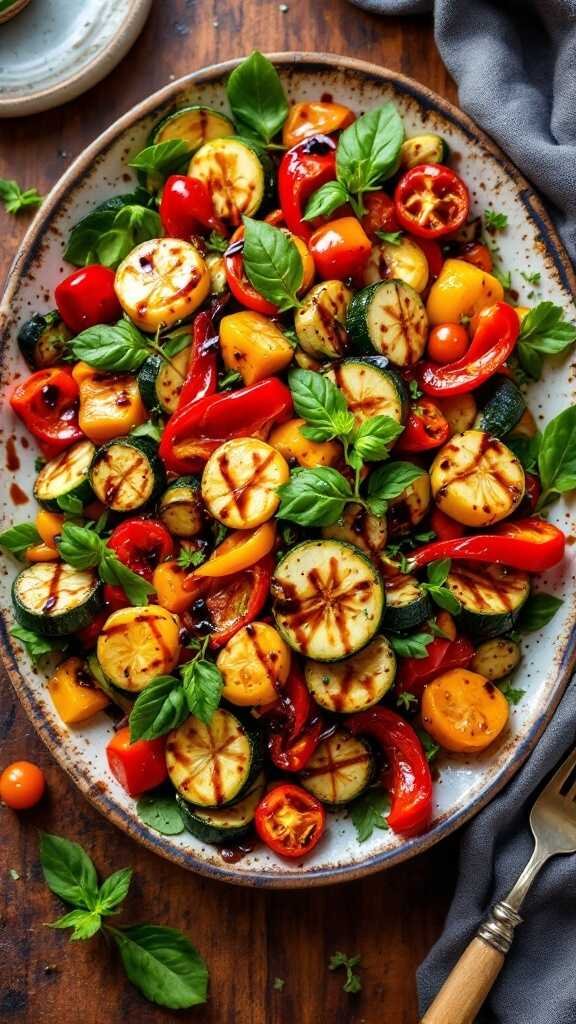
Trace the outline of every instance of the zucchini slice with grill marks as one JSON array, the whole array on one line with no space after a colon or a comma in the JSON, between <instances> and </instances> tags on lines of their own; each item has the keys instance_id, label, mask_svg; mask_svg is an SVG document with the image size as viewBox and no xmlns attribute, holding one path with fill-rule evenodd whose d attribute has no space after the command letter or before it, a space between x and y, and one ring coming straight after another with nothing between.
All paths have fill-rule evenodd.
<instances>
[{"instance_id":1,"label":"zucchini slice with grill marks","mask_svg":"<svg viewBox=\"0 0 576 1024\"><path fill-rule=\"evenodd\" d=\"M320 743L304 770L299 776L302 786L322 802L332 806L339 806L349 803L361 794L372 781L375 773L375 758L367 741L359 737L355 737L343 730L336 730L332 735Z\"/></svg>"},{"instance_id":2,"label":"zucchini slice with grill marks","mask_svg":"<svg viewBox=\"0 0 576 1024\"><path fill-rule=\"evenodd\" d=\"M391 645L385 636L377 636L367 647L357 654L339 663L329 664L308 660L305 665L305 679L310 692L318 704L329 711L345 714L350 714L366 709L379 702L393 684L396 672L396 658Z\"/></svg>"},{"instance_id":3,"label":"zucchini slice with grill marks","mask_svg":"<svg viewBox=\"0 0 576 1024\"><path fill-rule=\"evenodd\" d=\"M528 573L499 565L487 565L477 566L472 563L458 562L453 564L445 584L461 604L459 624L463 632L468 632L473 639L487 639L499 636L513 629L523 606L530 593L530 579Z\"/></svg>"},{"instance_id":4,"label":"zucchini slice with grill marks","mask_svg":"<svg viewBox=\"0 0 576 1024\"><path fill-rule=\"evenodd\" d=\"M490 398L478 416L476 423L477 428L488 433L492 436L501 438L513 429L522 417L526 408L526 404L518 386L510 379L504 376L492 378L490 385L493 390Z\"/></svg>"},{"instance_id":5,"label":"zucchini slice with grill marks","mask_svg":"<svg viewBox=\"0 0 576 1024\"><path fill-rule=\"evenodd\" d=\"M442 511L462 524L475 527L488 525L499 521L513 513L524 496L525 484L524 471L518 459L502 441L486 432L478 430L469 430L455 436L440 449L430 469L432 490L435 501Z\"/></svg>"},{"instance_id":6,"label":"zucchini slice with grill marks","mask_svg":"<svg viewBox=\"0 0 576 1024\"><path fill-rule=\"evenodd\" d=\"M217 138L235 135L235 130L233 124L223 113L204 106L194 105L181 108L172 112L162 119L152 130L149 141L150 146L173 140L181 140L185 142L190 151L194 152L207 141Z\"/></svg>"},{"instance_id":7,"label":"zucchini slice with grill marks","mask_svg":"<svg viewBox=\"0 0 576 1024\"><path fill-rule=\"evenodd\" d=\"M275 448L257 438L244 437L231 439L220 446L209 458L204 468L201 487L203 500L212 516L229 528L246 529L260 525L274 514L279 504L278 487L289 480L290 473L287 461Z\"/></svg>"},{"instance_id":8,"label":"zucchini slice with grill marks","mask_svg":"<svg viewBox=\"0 0 576 1024\"><path fill-rule=\"evenodd\" d=\"M300 346L305 352L316 358L340 358L350 344L345 324L347 310L353 294L341 281L328 280L315 285L305 296L295 315L294 325Z\"/></svg>"},{"instance_id":9,"label":"zucchini slice with grill marks","mask_svg":"<svg viewBox=\"0 0 576 1024\"><path fill-rule=\"evenodd\" d=\"M518 665L521 659L521 650L517 643L507 638L489 639L480 644L476 651L470 667L474 671L493 681L502 679L509 675Z\"/></svg>"},{"instance_id":10,"label":"zucchini slice with grill marks","mask_svg":"<svg viewBox=\"0 0 576 1024\"><path fill-rule=\"evenodd\" d=\"M428 318L423 302L415 290L400 280L388 280L374 283L357 292L352 299L348 308L346 326L351 337L362 349L370 346L397 366L409 366L417 362L423 354L427 338Z\"/></svg>"},{"instance_id":11,"label":"zucchini slice with grill marks","mask_svg":"<svg viewBox=\"0 0 576 1024\"><path fill-rule=\"evenodd\" d=\"M345 396L348 408L353 413L357 427L367 419L377 415L386 415L400 423L404 423L408 408L408 395L404 384L399 374L387 365L387 361L382 356L349 358L335 364L327 373L327 377L335 383Z\"/></svg>"},{"instance_id":12,"label":"zucchini slice with grill marks","mask_svg":"<svg viewBox=\"0 0 576 1024\"><path fill-rule=\"evenodd\" d=\"M388 528L385 517L377 517L368 512L363 506L353 503L346 505L342 519L333 525L322 528L322 537L343 541L356 546L370 556L378 565L387 543Z\"/></svg>"},{"instance_id":13,"label":"zucchini slice with grill marks","mask_svg":"<svg viewBox=\"0 0 576 1024\"><path fill-rule=\"evenodd\" d=\"M159 605L150 604L142 607L126 607L112 613L105 622L97 641L97 657L103 672L114 685L125 691L139 693L156 677L169 674L177 664L180 653L180 626L177 618Z\"/></svg>"},{"instance_id":14,"label":"zucchini slice with grill marks","mask_svg":"<svg viewBox=\"0 0 576 1024\"><path fill-rule=\"evenodd\" d=\"M191 715L181 726L169 734L166 747L166 762L170 780L185 801L200 807L221 807L244 796L246 787L260 769L260 754L257 734L248 731L238 718L226 709L220 708L215 711L209 726Z\"/></svg>"},{"instance_id":15,"label":"zucchini slice with grill marks","mask_svg":"<svg viewBox=\"0 0 576 1024\"><path fill-rule=\"evenodd\" d=\"M271 586L274 613L278 628L288 644L300 653L318 661L337 661L357 652L367 645L378 629L383 613L385 601L384 588L380 575L368 557L356 547L336 540L323 539L304 542L291 550L278 562Z\"/></svg>"},{"instance_id":16,"label":"zucchini slice with grill marks","mask_svg":"<svg viewBox=\"0 0 576 1024\"><path fill-rule=\"evenodd\" d=\"M155 499L165 486L166 480L164 467L157 454L157 445L152 439L142 436L128 436L115 439L100 447L95 454L90 467L89 475L92 488L97 498L114 511L129 512L139 509Z\"/></svg>"},{"instance_id":17,"label":"zucchini slice with grill marks","mask_svg":"<svg viewBox=\"0 0 576 1024\"><path fill-rule=\"evenodd\" d=\"M190 804L177 793L176 800L188 831L201 841L217 845L239 839L249 831L255 816L255 812L265 789L265 776L261 772L249 786L245 796L233 805L217 809L202 810Z\"/></svg>"},{"instance_id":18,"label":"zucchini slice with grill marks","mask_svg":"<svg viewBox=\"0 0 576 1024\"><path fill-rule=\"evenodd\" d=\"M405 236L397 243L381 242L374 246L363 272L363 284L368 285L387 279L396 279L402 281L419 293L423 292L428 284L429 276L429 268L427 259L421 247L411 237Z\"/></svg>"},{"instance_id":19,"label":"zucchini slice with grill marks","mask_svg":"<svg viewBox=\"0 0 576 1024\"><path fill-rule=\"evenodd\" d=\"M78 570L62 562L58 561L34 564L22 570L14 580L12 591L15 619L24 627L46 636L56 636L69 635L89 625L101 606L100 591L100 581L92 570Z\"/></svg>"},{"instance_id":20,"label":"zucchini slice with grill marks","mask_svg":"<svg viewBox=\"0 0 576 1024\"><path fill-rule=\"evenodd\" d=\"M47 509L59 510L58 498L73 497L85 502L89 501L93 493L89 480L89 471L96 449L92 442L87 440L78 442L49 461L40 471L34 485L33 491L35 499Z\"/></svg>"},{"instance_id":21,"label":"zucchini slice with grill marks","mask_svg":"<svg viewBox=\"0 0 576 1024\"><path fill-rule=\"evenodd\" d=\"M449 147L442 137L433 133L429 133L407 138L402 145L400 153L400 164L402 168L409 169L420 164L445 163L449 155Z\"/></svg>"},{"instance_id":22,"label":"zucchini slice with grill marks","mask_svg":"<svg viewBox=\"0 0 576 1024\"><path fill-rule=\"evenodd\" d=\"M142 365L138 373L137 381L142 400L148 409L152 409L158 406L165 412L170 414L176 411L182 389L188 370L192 354L192 343L184 344L181 349L167 359L156 353L148 357ZM186 331L184 337L189 341L190 333Z\"/></svg>"},{"instance_id":23,"label":"zucchini slice with grill marks","mask_svg":"<svg viewBox=\"0 0 576 1024\"><path fill-rule=\"evenodd\" d=\"M259 158L249 145L235 138L220 138L205 143L193 156L189 166L188 174L206 183L211 195L216 215L221 219L233 226L240 226L243 215L251 216L258 210L264 197L266 182L264 169Z\"/></svg>"},{"instance_id":24,"label":"zucchini slice with grill marks","mask_svg":"<svg viewBox=\"0 0 576 1024\"><path fill-rule=\"evenodd\" d=\"M387 512L388 529L392 536L403 536L411 532L413 528L423 520L429 508L431 501L431 481L427 471L423 468L421 474L396 498L390 501Z\"/></svg>"},{"instance_id":25,"label":"zucchini slice with grill marks","mask_svg":"<svg viewBox=\"0 0 576 1024\"><path fill-rule=\"evenodd\" d=\"M166 527L173 536L184 538L191 538L200 533L204 525L204 508L201 497L199 480L192 476L183 476L172 482L162 495L159 505L159 515Z\"/></svg>"},{"instance_id":26,"label":"zucchini slice with grill marks","mask_svg":"<svg viewBox=\"0 0 576 1024\"><path fill-rule=\"evenodd\" d=\"M431 616L432 610L428 596L416 578L408 575L400 574L385 580L386 608L383 620L383 628L393 632L402 632L411 630L419 626Z\"/></svg>"},{"instance_id":27,"label":"zucchini slice with grill marks","mask_svg":"<svg viewBox=\"0 0 576 1024\"><path fill-rule=\"evenodd\" d=\"M52 311L44 314L36 313L26 322L22 325L18 333L17 339L20 350L28 366L34 370L38 370L53 366L61 360L68 348L68 342L72 337L72 333L62 321L57 311Z\"/></svg>"},{"instance_id":28,"label":"zucchini slice with grill marks","mask_svg":"<svg viewBox=\"0 0 576 1024\"><path fill-rule=\"evenodd\" d=\"M146 332L155 332L158 328L172 325L191 316L207 297L210 290L210 276L204 259L196 247L187 241L173 238L156 238L141 243L128 254L116 270L115 289L119 304L137 327Z\"/></svg>"}]
</instances>

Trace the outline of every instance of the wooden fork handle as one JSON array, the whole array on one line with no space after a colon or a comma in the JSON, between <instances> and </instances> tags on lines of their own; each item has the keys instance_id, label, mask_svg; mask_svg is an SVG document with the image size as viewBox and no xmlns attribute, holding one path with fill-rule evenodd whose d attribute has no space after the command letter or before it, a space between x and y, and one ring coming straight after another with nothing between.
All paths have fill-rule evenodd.
<instances>
[{"instance_id":1,"label":"wooden fork handle","mask_svg":"<svg viewBox=\"0 0 576 1024\"><path fill-rule=\"evenodd\" d=\"M421 1024L472 1024L503 966L505 954L478 937L474 937L453 969L430 1007L422 1019Z\"/></svg>"}]
</instances>

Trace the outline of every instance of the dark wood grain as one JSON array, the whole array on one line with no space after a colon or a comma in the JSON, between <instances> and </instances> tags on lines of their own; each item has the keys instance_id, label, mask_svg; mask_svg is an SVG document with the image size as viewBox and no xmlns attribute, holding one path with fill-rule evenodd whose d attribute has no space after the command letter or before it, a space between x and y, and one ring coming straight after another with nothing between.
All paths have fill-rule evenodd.
<instances>
[{"instance_id":1,"label":"dark wood grain","mask_svg":"<svg viewBox=\"0 0 576 1024\"><path fill-rule=\"evenodd\" d=\"M0 686L0 747L2 764L25 756L45 768L50 793L38 810L18 817L0 807L0 1021L27 1024L96 1024L131 1021L159 1024L177 1019L213 1024L412 1024L416 1021L415 969L441 930L456 866L457 837L406 865L357 883L304 893L264 893L234 888L195 877L141 849L102 819L78 794L34 734L7 683ZM355 9L343 0L288 0L288 11L267 0L156 0L149 23L129 55L104 82L64 108L25 119L0 122L0 175L46 192L88 142L133 104L168 81L192 69L260 48L264 50L301 49L336 52L369 59L417 78L451 100L456 90L440 61L433 40L432 23L425 18L383 20ZM211 966L211 998L207 1007L178 1015L146 1004L125 980L102 940L70 945L65 934L43 927L62 910L40 880L37 852L38 827L81 841L104 874L127 864L135 868L134 886L126 907L126 918L167 923L187 931ZM361 953L363 990L357 997L344 994L341 974L327 971L331 952ZM26 226L26 218L11 218L0 211L0 278L5 273ZM286 980L281 993L272 988L275 976ZM10 868L19 872L19 880L10 878Z\"/></svg>"}]
</instances>

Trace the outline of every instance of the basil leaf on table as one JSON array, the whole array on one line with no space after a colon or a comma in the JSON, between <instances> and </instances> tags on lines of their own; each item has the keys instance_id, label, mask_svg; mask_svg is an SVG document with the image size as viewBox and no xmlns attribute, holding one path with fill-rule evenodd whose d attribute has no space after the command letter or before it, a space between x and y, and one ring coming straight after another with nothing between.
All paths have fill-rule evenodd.
<instances>
[{"instance_id":1,"label":"basil leaf on table","mask_svg":"<svg viewBox=\"0 0 576 1024\"><path fill-rule=\"evenodd\" d=\"M150 355L152 350L149 339L145 338L135 326L127 320L121 319L116 325L99 325L88 328L71 340L70 345L76 358L85 362L95 368L110 372L135 372Z\"/></svg>"},{"instance_id":2,"label":"basil leaf on table","mask_svg":"<svg viewBox=\"0 0 576 1024\"><path fill-rule=\"evenodd\" d=\"M184 1009L205 1002L207 997L208 973L205 963L186 937L174 929L146 924L119 929L107 927L106 931L112 937L118 948L128 978L143 994L150 1001L172 1009Z\"/></svg>"},{"instance_id":3,"label":"basil leaf on table","mask_svg":"<svg viewBox=\"0 0 576 1024\"><path fill-rule=\"evenodd\" d=\"M94 936L101 929L101 915L96 911L91 911L80 909L74 909L55 921L50 923L51 928L59 929L72 928L73 931L70 937L71 941L86 940Z\"/></svg>"},{"instance_id":4,"label":"basil leaf on table","mask_svg":"<svg viewBox=\"0 0 576 1024\"><path fill-rule=\"evenodd\" d=\"M23 191L16 181L0 178L0 200L4 205L7 213L12 214L17 214L22 210L31 207L39 206L43 202L43 197L37 192L36 188L31 188Z\"/></svg>"},{"instance_id":5,"label":"basil leaf on table","mask_svg":"<svg viewBox=\"0 0 576 1024\"><path fill-rule=\"evenodd\" d=\"M130 739L132 743L142 739L147 740L155 739L178 727L189 714L181 681L174 676L158 676L137 696L129 716Z\"/></svg>"},{"instance_id":6,"label":"basil leaf on table","mask_svg":"<svg viewBox=\"0 0 576 1024\"><path fill-rule=\"evenodd\" d=\"M43 875L48 887L63 900L85 910L92 911L96 908L98 893L98 880L96 870L92 861L79 844L54 835L43 833L40 840L40 857Z\"/></svg>"},{"instance_id":7,"label":"basil leaf on table","mask_svg":"<svg viewBox=\"0 0 576 1024\"><path fill-rule=\"evenodd\" d=\"M293 472L290 481L277 489L282 501L276 515L280 519L287 519L300 525L329 526L337 522L342 516L346 503L353 500L354 496L350 484L341 473L330 467L318 467L314 469L300 469Z\"/></svg>"},{"instance_id":8,"label":"basil leaf on table","mask_svg":"<svg viewBox=\"0 0 576 1024\"><path fill-rule=\"evenodd\" d=\"M165 835L176 835L184 831L185 827L179 808L173 796L163 796L147 795L142 797L137 801L136 810L140 820L159 833Z\"/></svg>"},{"instance_id":9,"label":"basil leaf on table","mask_svg":"<svg viewBox=\"0 0 576 1024\"><path fill-rule=\"evenodd\" d=\"M0 546L6 549L17 558L21 560L25 554L26 550L30 547L41 543L41 538L34 524L30 523L21 524L15 525L0 533Z\"/></svg>"},{"instance_id":10,"label":"basil leaf on table","mask_svg":"<svg viewBox=\"0 0 576 1024\"><path fill-rule=\"evenodd\" d=\"M266 143L270 142L283 126L288 113L288 103L277 71L268 59L259 51L255 51L230 74L226 87L227 95L234 119L240 128L247 127Z\"/></svg>"},{"instance_id":11,"label":"basil leaf on table","mask_svg":"<svg viewBox=\"0 0 576 1024\"><path fill-rule=\"evenodd\" d=\"M339 207L345 204L348 200L348 192L344 185L338 181L329 181L323 185L312 195L308 201L303 218L303 220L311 220L320 216L328 216Z\"/></svg>"},{"instance_id":12,"label":"basil leaf on table","mask_svg":"<svg viewBox=\"0 0 576 1024\"><path fill-rule=\"evenodd\" d=\"M106 878L99 889L96 909L103 915L110 915L116 913L119 906L126 898L131 883L133 872L131 868L123 868L113 873Z\"/></svg>"},{"instance_id":13,"label":"basil leaf on table","mask_svg":"<svg viewBox=\"0 0 576 1024\"><path fill-rule=\"evenodd\" d=\"M245 229L243 253L245 272L250 282L257 291L271 302L278 306L279 312L284 312L300 304L297 293L302 284L303 276L303 266L300 254L293 240L281 230L266 222L243 217Z\"/></svg>"},{"instance_id":14,"label":"basil leaf on table","mask_svg":"<svg viewBox=\"0 0 576 1024\"><path fill-rule=\"evenodd\" d=\"M565 410L548 423L542 434L538 456L538 468L542 486L542 492L538 504L541 509L554 495L566 493L576 488L576 405Z\"/></svg>"},{"instance_id":15,"label":"basil leaf on table","mask_svg":"<svg viewBox=\"0 0 576 1024\"><path fill-rule=\"evenodd\" d=\"M183 666L181 671L182 675L183 690L189 713L200 719L204 724L209 725L220 702L224 681L221 673L215 664L203 658L197 658Z\"/></svg>"},{"instance_id":16,"label":"basil leaf on table","mask_svg":"<svg viewBox=\"0 0 576 1024\"><path fill-rule=\"evenodd\" d=\"M354 417L349 413L344 395L330 379L314 371L295 369L289 375L289 384L295 408L298 415L306 420L306 426L301 429L301 433L308 439L321 442L350 433L354 426Z\"/></svg>"},{"instance_id":17,"label":"basil leaf on table","mask_svg":"<svg viewBox=\"0 0 576 1024\"><path fill-rule=\"evenodd\" d=\"M564 602L563 600L547 593L539 592L530 595L521 610L517 628L521 632L532 632L537 631L544 627L555 615Z\"/></svg>"},{"instance_id":18,"label":"basil leaf on table","mask_svg":"<svg viewBox=\"0 0 576 1024\"><path fill-rule=\"evenodd\" d=\"M544 355L557 355L564 351L576 341L576 324L564 319L564 310L549 300L540 303L525 316L522 322L517 344L517 353L519 361L525 372L535 379L540 379Z\"/></svg>"},{"instance_id":19,"label":"basil leaf on table","mask_svg":"<svg viewBox=\"0 0 576 1024\"><path fill-rule=\"evenodd\" d=\"M58 653L65 649L67 645L65 638L51 638L40 635L31 630L21 626L17 625L10 630L10 635L23 645L32 662L36 665L40 659L51 654Z\"/></svg>"}]
</instances>

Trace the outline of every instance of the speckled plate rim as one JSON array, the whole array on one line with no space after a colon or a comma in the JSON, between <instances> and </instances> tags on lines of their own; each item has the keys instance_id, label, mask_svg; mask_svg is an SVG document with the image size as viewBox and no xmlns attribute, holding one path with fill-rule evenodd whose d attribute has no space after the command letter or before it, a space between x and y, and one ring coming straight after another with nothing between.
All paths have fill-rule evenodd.
<instances>
[{"instance_id":1,"label":"speckled plate rim","mask_svg":"<svg viewBox=\"0 0 576 1024\"><path fill-rule=\"evenodd\" d=\"M153 0L130 0L130 5L122 22L118 27L115 35L104 48L97 51L92 59L77 72L57 81L51 86L16 96L0 98L0 118L9 118L30 115L48 110L72 100L91 88L99 82L111 72L129 51L142 30L148 17Z\"/></svg>"},{"instance_id":2,"label":"speckled plate rim","mask_svg":"<svg viewBox=\"0 0 576 1024\"><path fill-rule=\"evenodd\" d=\"M192 852L173 848L165 836L153 835L141 825L136 816L125 811L114 800L84 778L79 764L70 762L60 746L58 733L36 705L33 695L18 667L18 660L4 622L0 619L0 661L37 733L55 758L85 796L105 817L143 845L182 867L208 877L244 886L283 889L299 889L353 880L397 864L425 851L468 821L493 799L525 762L553 715L576 666L576 614L573 610L570 628L560 660L553 693L548 704L518 744L512 756L469 804L443 819L424 835L407 840L397 847L369 856L364 862L319 869L299 876L279 874L260 869L249 875L238 875L231 867L209 863L196 858ZM336 54L279 52L268 55L273 62L290 67L305 66L307 70L337 66L339 70L348 70L372 81L388 83L415 99L425 110L435 111L458 127L473 141L484 147L513 180L527 215L535 224L564 288L576 299L576 276L555 228L533 188L491 139L464 113L429 89L404 75L368 62ZM164 87L131 109L99 136L73 163L53 188L28 230L9 271L0 308L0 331L9 318L10 305L20 279L26 274L46 226L97 156L104 152L121 133L190 86L216 80L228 74L243 57L198 70Z\"/></svg>"}]
</instances>

